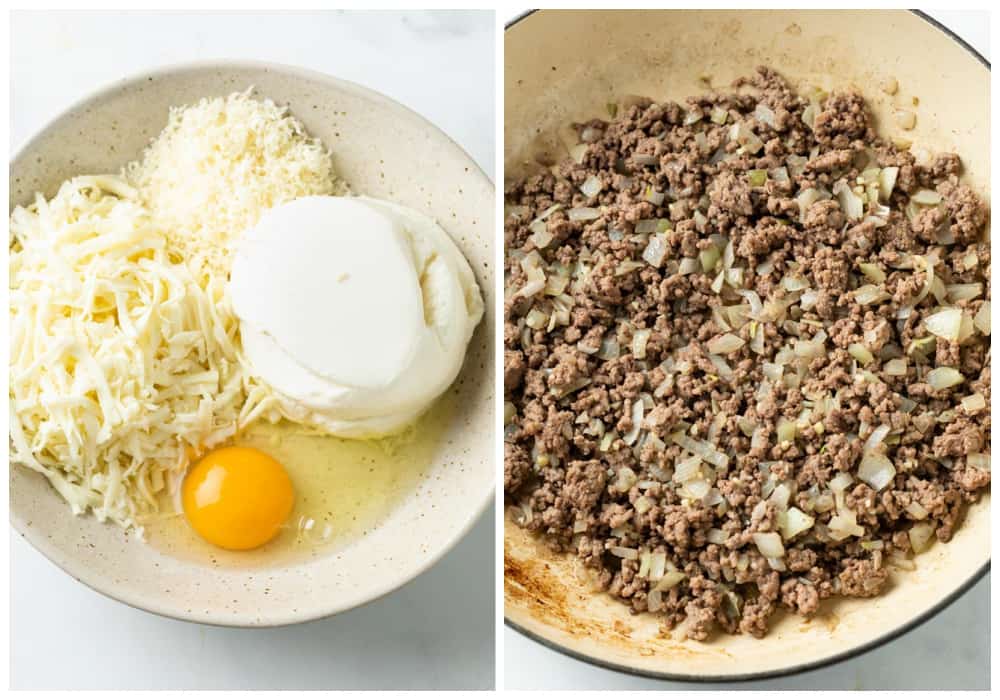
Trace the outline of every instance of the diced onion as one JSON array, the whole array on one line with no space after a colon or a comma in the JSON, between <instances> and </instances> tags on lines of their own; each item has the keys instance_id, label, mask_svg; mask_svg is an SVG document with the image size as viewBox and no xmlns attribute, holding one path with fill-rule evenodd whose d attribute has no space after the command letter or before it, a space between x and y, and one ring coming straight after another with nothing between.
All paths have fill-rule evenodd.
<instances>
[{"instance_id":1,"label":"diced onion","mask_svg":"<svg viewBox=\"0 0 1000 700\"><path fill-rule=\"evenodd\" d=\"M709 354L708 357L710 361L716 369L720 377L728 381L732 380L734 376L733 370L730 366L721 356L713 354Z\"/></svg>"},{"instance_id":2,"label":"diced onion","mask_svg":"<svg viewBox=\"0 0 1000 700\"><path fill-rule=\"evenodd\" d=\"M971 300L976 298L982 294L983 286L981 283L972 283L968 284L961 284L945 285L947 297L950 301L955 302L963 300Z\"/></svg>"},{"instance_id":3,"label":"diced onion","mask_svg":"<svg viewBox=\"0 0 1000 700\"><path fill-rule=\"evenodd\" d=\"M813 129L817 109L816 104L812 101L803 111L801 117L804 124L811 130Z\"/></svg>"},{"instance_id":4,"label":"diced onion","mask_svg":"<svg viewBox=\"0 0 1000 700\"><path fill-rule=\"evenodd\" d=\"M763 324L757 324L755 329L751 329L753 334L749 345L750 349L756 354L763 355L765 350L764 328Z\"/></svg>"},{"instance_id":5,"label":"diced onion","mask_svg":"<svg viewBox=\"0 0 1000 700\"><path fill-rule=\"evenodd\" d=\"M544 328L547 324L549 319L548 315L534 306L528 313L525 318L525 324L530 328L537 330Z\"/></svg>"},{"instance_id":6,"label":"diced onion","mask_svg":"<svg viewBox=\"0 0 1000 700\"><path fill-rule=\"evenodd\" d=\"M504 402L504 424L505 426L512 422L513 418L516 416L517 412L515 405L511 402Z\"/></svg>"},{"instance_id":7,"label":"diced onion","mask_svg":"<svg viewBox=\"0 0 1000 700\"><path fill-rule=\"evenodd\" d=\"M637 560L639 555L637 549L627 547L613 546L615 547L610 547L608 551L614 556L628 560Z\"/></svg>"},{"instance_id":8,"label":"diced onion","mask_svg":"<svg viewBox=\"0 0 1000 700\"><path fill-rule=\"evenodd\" d=\"M785 554L785 550L779 533L770 532L768 533L753 533L752 538L758 549L763 556L770 558L782 558Z\"/></svg>"},{"instance_id":9,"label":"diced onion","mask_svg":"<svg viewBox=\"0 0 1000 700\"><path fill-rule=\"evenodd\" d=\"M935 191L927 189L919 189L910 196L910 201L920 205L931 206L939 204L942 200L941 195Z\"/></svg>"},{"instance_id":10,"label":"diced onion","mask_svg":"<svg viewBox=\"0 0 1000 700\"><path fill-rule=\"evenodd\" d=\"M586 197L590 198L595 196L601 192L603 185L600 179L596 175L591 175L580 185L580 190Z\"/></svg>"},{"instance_id":11,"label":"diced onion","mask_svg":"<svg viewBox=\"0 0 1000 700\"><path fill-rule=\"evenodd\" d=\"M728 538L724 530L713 528L707 532L706 538L709 543L713 544L722 545Z\"/></svg>"},{"instance_id":12,"label":"diced onion","mask_svg":"<svg viewBox=\"0 0 1000 700\"><path fill-rule=\"evenodd\" d=\"M870 351L863 345L858 343L853 343L848 346L848 353L864 367L873 361L874 357Z\"/></svg>"},{"instance_id":13,"label":"diced onion","mask_svg":"<svg viewBox=\"0 0 1000 700\"><path fill-rule=\"evenodd\" d=\"M531 240L538 249L545 249L553 239L553 234L549 232L545 222L537 222L538 227L536 231L535 225L532 225L533 234L530 237Z\"/></svg>"},{"instance_id":14,"label":"diced onion","mask_svg":"<svg viewBox=\"0 0 1000 700\"><path fill-rule=\"evenodd\" d=\"M697 440L683 433L673 433L670 437L673 442L697 455L707 462L717 467L724 468L728 466L729 461L729 457L725 454L718 451L710 444L701 440Z\"/></svg>"},{"instance_id":15,"label":"diced onion","mask_svg":"<svg viewBox=\"0 0 1000 700\"><path fill-rule=\"evenodd\" d=\"M784 515L783 522L781 527L782 535L786 541L791 539L813 527L815 520L813 517L805 513L796 507L791 507Z\"/></svg>"},{"instance_id":16,"label":"diced onion","mask_svg":"<svg viewBox=\"0 0 1000 700\"><path fill-rule=\"evenodd\" d=\"M641 219L637 221L634 230L636 234L647 234L656 232L658 227L658 219L652 218L650 219Z\"/></svg>"},{"instance_id":17,"label":"diced onion","mask_svg":"<svg viewBox=\"0 0 1000 700\"><path fill-rule=\"evenodd\" d=\"M927 383L935 390L943 390L960 384L964 381L964 377L957 369L950 367L939 367L930 371L927 375Z\"/></svg>"},{"instance_id":18,"label":"diced onion","mask_svg":"<svg viewBox=\"0 0 1000 700\"><path fill-rule=\"evenodd\" d=\"M674 469L674 480L679 483L685 483L701 477L701 459L698 454L680 461L676 463Z\"/></svg>"},{"instance_id":19,"label":"diced onion","mask_svg":"<svg viewBox=\"0 0 1000 700\"><path fill-rule=\"evenodd\" d=\"M773 504L778 508L782 510L787 509L788 503L791 496L791 489L784 483L782 483L777 485L768 497L768 501Z\"/></svg>"},{"instance_id":20,"label":"diced onion","mask_svg":"<svg viewBox=\"0 0 1000 700\"><path fill-rule=\"evenodd\" d=\"M667 571L654 587L654 592L659 592L668 590L674 587L686 578L686 574L680 571Z\"/></svg>"},{"instance_id":21,"label":"diced onion","mask_svg":"<svg viewBox=\"0 0 1000 700\"><path fill-rule=\"evenodd\" d=\"M601 214L599 209L586 207L579 207L568 210L567 214L570 221L585 221L599 218Z\"/></svg>"},{"instance_id":22,"label":"diced onion","mask_svg":"<svg viewBox=\"0 0 1000 700\"><path fill-rule=\"evenodd\" d=\"M989 300L985 300L982 304L979 310L973 320L975 327L986 336L990 336L990 310L991 304Z\"/></svg>"},{"instance_id":23,"label":"diced onion","mask_svg":"<svg viewBox=\"0 0 1000 700\"><path fill-rule=\"evenodd\" d=\"M602 452L607 452L610 447L614 441L617 437L615 431L611 431L613 432L608 432L603 435L598 449Z\"/></svg>"},{"instance_id":24,"label":"diced onion","mask_svg":"<svg viewBox=\"0 0 1000 700\"><path fill-rule=\"evenodd\" d=\"M644 195L644 199L656 206L662 205L666 195L663 193L655 190L650 186L646 188Z\"/></svg>"},{"instance_id":25,"label":"diced onion","mask_svg":"<svg viewBox=\"0 0 1000 700\"><path fill-rule=\"evenodd\" d=\"M971 453L966 457L967 464L971 467L985 471L990 471L990 455L986 453Z\"/></svg>"},{"instance_id":26,"label":"diced onion","mask_svg":"<svg viewBox=\"0 0 1000 700\"><path fill-rule=\"evenodd\" d=\"M973 413L983 409L986 407L986 402L984 396L980 393L977 392L962 399L961 404L964 410L968 413Z\"/></svg>"},{"instance_id":27,"label":"diced onion","mask_svg":"<svg viewBox=\"0 0 1000 700\"><path fill-rule=\"evenodd\" d=\"M622 438L626 445L630 446L635 443L640 431L644 412L644 405L642 400L638 400L633 403L631 411L632 423L632 427Z\"/></svg>"},{"instance_id":28,"label":"diced onion","mask_svg":"<svg viewBox=\"0 0 1000 700\"><path fill-rule=\"evenodd\" d=\"M929 316L924 320L928 331L937 336L953 342L958 342L962 324L962 309L954 307L949 307Z\"/></svg>"},{"instance_id":29,"label":"diced onion","mask_svg":"<svg viewBox=\"0 0 1000 700\"><path fill-rule=\"evenodd\" d=\"M739 144L745 152L755 154L763 148L763 141L756 135L748 124L744 122L739 122L732 125L729 132L729 138Z\"/></svg>"},{"instance_id":30,"label":"diced onion","mask_svg":"<svg viewBox=\"0 0 1000 700\"><path fill-rule=\"evenodd\" d=\"M838 181L833 188L833 192L837 197L839 203L842 210L849 221L858 221L864 216L864 204L860 197L843 181Z\"/></svg>"},{"instance_id":31,"label":"diced onion","mask_svg":"<svg viewBox=\"0 0 1000 700\"><path fill-rule=\"evenodd\" d=\"M534 221L544 221L550 216L554 213L562 209L562 204L557 203L552 205L542 212Z\"/></svg>"},{"instance_id":32,"label":"diced onion","mask_svg":"<svg viewBox=\"0 0 1000 700\"><path fill-rule=\"evenodd\" d=\"M786 290L791 292L803 290L809 288L809 282L803 278L790 275L786 275L782 280L782 284Z\"/></svg>"},{"instance_id":33,"label":"diced onion","mask_svg":"<svg viewBox=\"0 0 1000 700\"><path fill-rule=\"evenodd\" d=\"M741 432L749 438L757 428L757 422L745 417L741 417L737 423Z\"/></svg>"},{"instance_id":34,"label":"diced onion","mask_svg":"<svg viewBox=\"0 0 1000 700\"><path fill-rule=\"evenodd\" d=\"M602 339L601 346L596 355L601 359L606 361L615 359L620 356L620 346L617 339L614 335L610 335Z\"/></svg>"},{"instance_id":35,"label":"diced onion","mask_svg":"<svg viewBox=\"0 0 1000 700\"><path fill-rule=\"evenodd\" d=\"M896 471L892 463L884 454L876 452L867 452L862 459L858 471L858 477L874 489L880 491L890 484L895 477Z\"/></svg>"},{"instance_id":36,"label":"diced onion","mask_svg":"<svg viewBox=\"0 0 1000 700\"><path fill-rule=\"evenodd\" d=\"M698 260L694 258L682 258L679 264L678 270L678 274L683 276L691 274L700 269L700 264Z\"/></svg>"},{"instance_id":37,"label":"diced onion","mask_svg":"<svg viewBox=\"0 0 1000 700\"><path fill-rule=\"evenodd\" d=\"M830 481L829 486L834 493L843 493L846 489L853 481L851 475L844 472L840 472Z\"/></svg>"},{"instance_id":38,"label":"diced onion","mask_svg":"<svg viewBox=\"0 0 1000 700\"><path fill-rule=\"evenodd\" d=\"M700 109L696 108L695 109L687 110L683 121L683 126L689 126L703 119L704 115Z\"/></svg>"},{"instance_id":39,"label":"diced onion","mask_svg":"<svg viewBox=\"0 0 1000 700\"><path fill-rule=\"evenodd\" d=\"M777 439L779 443L786 442L790 442L795 440L798 431L797 422L783 417L779 421L777 427Z\"/></svg>"},{"instance_id":40,"label":"diced onion","mask_svg":"<svg viewBox=\"0 0 1000 700\"><path fill-rule=\"evenodd\" d=\"M736 290L738 294L744 297L750 305L749 317L755 320L762 320L763 304L757 292L753 290L744 290Z\"/></svg>"},{"instance_id":41,"label":"diced onion","mask_svg":"<svg viewBox=\"0 0 1000 700\"><path fill-rule=\"evenodd\" d=\"M647 262L654 267L660 267L663 263L668 251L668 243L665 235L661 234L657 234L650 237L649 241L642 254L642 258Z\"/></svg>"},{"instance_id":42,"label":"diced onion","mask_svg":"<svg viewBox=\"0 0 1000 700\"><path fill-rule=\"evenodd\" d=\"M831 518L828 524L831 537L838 541L850 536L862 537L865 533L863 528L857 524L856 518L856 514L850 510L845 508L839 510L835 516Z\"/></svg>"},{"instance_id":43,"label":"diced onion","mask_svg":"<svg viewBox=\"0 0 1000 700\"><path fill-rule=\"evenodd\" d=\"M547 278L546 286L544 290L547 295L558 297L564 293L569 283L569 278L561 275L552 275Z\"/></svg>"},{"instance_id":44,"label":"diced onion","mask_svg":"<svg viewBox=\"0 0 1000 700\"><path fill-rule=\"evenodd\" d=\"M880 266L870 263L860 263L859 268L863 274L875 284L880 284L885 281L886 275Z\"/></svg>"},{"instance_id":45,"label":"diced onion","mask_svg":"<svg viewBox=\"0 0 1000 700\"><path fill-rule=\"evenodd\" d=\"M920 522L912 527L908 533L909 538L913 551L918 554L927 551L933 543L934 533L934 527L932 523L926 522Z\"/></svg>"},{"instance_id":46,"label":"diced onion","mask_svg":"<svg viewBox=\"0 0 1000 700\"><path fill-rule=\"evenodd\" d=\"M695 479L684 484L684 488L689 496L695 500L701 500L705 498L711 489L709 482L703 479Z\"/></svg>"},{"instance_id":47,"label":"diced onion","mask_svg":"<svg viewBox=\"0 0 1000 700\"><path fill-rule=\"evenodd\" d=\"M649 579L653 581L658 581L663 578L666 572L666 554L663 552L652 552L650 555L650 564L648 574Z\"/></svg>"},{"instance_id":48,"label":"diced onion","mask_svg":"<svg viewBox=\"0 0 1000 700\"><path fill-rule=\"evenodd\" d=\"M632 260L627 260L620 263L615 270L615 275L620 276L645 267L644 263Z\"/></svg>"},{"instance_id":49,"label":"diced onion","mask_svg":"<svg viewBox=\"0 0 1000 700\"><path fill-rule=\"evenodd\" d=\"M888 425L883 424L873 430L871 434L866 441L865 446L865 450L871 452L878 450L881 446L885 438L889 433L892 428Z\"/></svg>"},{"instance_id":50,"label":"diced onion","mask_svg":"<svg viewBox=\"0 0 1000 700\"><path fill-rule=\"evenodd\" d=\"M915 520L922 520L928 517L929 513L927 509L922 506L918 501L911 501L904 510Z\"/></svg>"},{"instance_id":51,"label":"diced onion","mask_svg":"<svg viewBox=\"0 0 1000 700\"><path fill-rule=\"evenodd\" d=\"M821 494L816 497L813 508L816 512L823 513L830 511L835 507L834 499L828 494Z\"/></svg>"},{"instance_id":52,"label":"diced onion","mask_svg":"<svg viewBox=\"0 0 1000 700\"><path fill-rule=\"evenodd\" d=\"M533 296L544 290L546 285L546 276L542 266L543 261L537 250L525 256L520 262L521 267L527 278L527 283L519 290L515 294L519 296L528 297Z\"/></svg>"},{"instance_id":53,"label":"diced onion","mask_svg":"<svg viewBox=\"0 0 1000 700\"><path fill-rule=\"evenodd\" d=\"M718 354L728 354L737 351L745 344L744 340L730 333L727 333L722 335L715 337L708 341L707 348L711 353Z\"/></svg>"},{"instance_id":54,"label":"diced onion","mask_svg":"<svg viewBox=\"0 0 1000 700\"><path fill-rule=\"evenodd\" d=\"M723 286L725 282L725 269L720 269L716 277L713 282L710 286L712 290L717 294L721 293Z\"/></svg>"},{"instance_id":55,"label":"diced onion","mask_svg":"<svg viewBox=\"0 0 1000 700\"><path fill-rule=\"evenodd\" d=\"M907 372L907 363L905 358L895 358L884 363L883 368L884 373L890 376L905 376Z\"/></svg>"},{"instance_id":56,"label":"diced onion","mask_svg":"<svg viewBox=\"0 0 1000 700\"><path fill-rule=\"evenodd\" d=\"M635 358L640 360L646 358L646 346L651 335L651 330L645 329L635 330L632 343L632 353Z\"/></svg>"},{"instance_id":57,"label":"diced onion","mask_svg":"<svg viewBox=\"0 0 1000 700\"><path fill-rule=\"evenodd\" d=\"M783 372L783 366L775 363L765 362L762 365L762 373L769 379L774 382L777 382L781 380Z\"/></svg>"},{"instance_id":58,"label":"diced onion","mask_svg":"<svg viewBox=\"0 0 1000 700\"><path fill-rule=\"evenodd\" d=\"M862 305L868 305L881 302L890 298L890 296L881 285L863 285L855 290L853 294L857 302Z\"/></svg>"},{"instance_id":59,"label":"diced onion","mask_svg":"<svg viewBox=\"0 0 1000 700\"><path fill-rule=\"evenodd\" d=\"M804 222L806 213L812 205L819 201L823 198L819 190L815 188L808 188L797 195L795 199L798 204L800 212L800 222Z\"/></svg>"},{"instance_id":60,"label":"diced onion","mask_svg":"<svg viewBox=\"0 0 1000 700\"><path fill-rule=\"evenodd\" d=\"M790 182L788 170L785 166L775 168L769 171L769 175L774 181L782 183Z\"/></svg>"},{"instance_id":61,"label":"diced onion","mask_svg":"<svg viewBox=\"0 0 1000 700\"><path fill-rule=\"evenodd\" d=\"M721 256L719 249L713 245L699 252L699 258L703 272L708 273L714 269Z\"/></svg>"},{"instance_id":62,"label":"diced onion","mask_svg":"<svg viewBox=\"0 0 1000 700\"><path fill-rule=\"evenodd\" d=\"M894 188L898 174L900 168L893 166L881 168L879 173L878 184L879 199L883 202L888 202Z\"/></svg>"},{"instance_id":63,"label":"diced onion","mask_svg":"<svg viewBox=\"0 0 1000 700\"><path fill-rule=\"evenodd\" d=\"M773 128L775 125L775 112L763 103L758 103L753 113L755 118L759 121Z\"/></svg>"},{"instance_id":64,"label":"diced onion","mask_svg":"<svg viewBox=\"0 0 1000 700\"><path fill-rule=\"evenodd\" d=\"M767 561L772 570L779 572L787 571L787 566L782 558L774 557L768 557Z\"/></svg>"}]
</instances>

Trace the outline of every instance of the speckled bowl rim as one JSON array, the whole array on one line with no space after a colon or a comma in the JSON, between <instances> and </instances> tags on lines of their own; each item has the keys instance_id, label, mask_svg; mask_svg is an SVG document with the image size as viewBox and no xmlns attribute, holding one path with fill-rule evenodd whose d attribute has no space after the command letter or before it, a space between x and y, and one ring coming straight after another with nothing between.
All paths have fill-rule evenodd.
<instances>
[{"instance_id":1,"label":"speckled bowl rim","mask_svg":"<svg viewBox=\"0 0 1000 700\"><path fill-rule=\"evenodd\" d=\"M857 657L882 646L917 628L947 608L966 593L991 570L991 560L987 559L983 566L951 593L919 615L869 642L843 652L809 662L771 671L742 674L723 675L711 677L672 673L659 673L630 667L578 652L531 631L511 621L505 614L504 620L505 625L546 648L576 660L625 675L668 681L703 683L708 684L737 683L785 677L838 664ZM920 10L908 10L953 40L991 71L991 63L966 41L942 23ZM505 32L539 10L533 9L519 14L505 24Z\"/></svg>"},{"instance_id":2,"label":"speckled bowl rim","mask_svg":"<svg viewBox=\"0 0 1000 700\"><path fill-rule=\"evenodd\" d=\"M55 546L37 529L29 528L23 518L10 511L10 524L32 546L60 569L95 592L133 608L171 619L220 627L251 628L282 627L321 619L364 606L382 598L404 586L432 568L464 538L481 519L495 499L496 486L495 477L470 517L458 528L452 532L442 546L420 563L384 585L374 586L363 595L333 604L314 606L308 609L258 622L236 620L229 622L193 614L186 617L159 605L155 596L123 595L110 588L101 586L95 573L85 567L75 567L59 547ZM479 179L494 189L495 183L470 155L447 134L414 110L368 87L318 71L282 63L239 59L216 59L171 63L133 73L104 85L76 100L49 120L10 155L10 163L20 158L62 120L92 103L100 101L126 88L180 72L203 70L260 70L287 75L335 86L339 89L369 100L397 113L426 130L439 136L444 144L450 145L453 156L465 160L469 177ZM493 460L494 447L491 442L487 447ZM488 373L481 381L492 381Z\"/></svg>"}]
</instances>

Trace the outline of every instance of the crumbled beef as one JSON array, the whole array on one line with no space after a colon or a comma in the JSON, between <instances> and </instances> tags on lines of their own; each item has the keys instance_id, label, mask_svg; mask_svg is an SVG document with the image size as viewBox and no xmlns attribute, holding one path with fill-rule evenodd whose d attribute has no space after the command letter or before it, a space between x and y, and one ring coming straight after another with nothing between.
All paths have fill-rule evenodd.
<instances>
[{"instance_id":1,"label":"crumbled beef","mask_svg":"<svg viewBox=\"0 0 1000 700\"><path fill-rule=\"evenodd\" d=\"M977 242L981 237L987 217L987 210L982 201L968 186L955 184L946 180L938 187L944 198L944 207L951 220L950 230L957 244L966 245Z\"/></svg>"},{"instance_id":2,"label":"crumbled beef","mask_svg":"<svg viewBox=\"0 0 1000 700\"><path fill-rule=\"evenodd\" d=\"M504 490L508 493L513 493L519 490L531 476L532 468L530 456L525 448L517 444L504 442Z\"/></svg>"},{"instance_id":3,"label":"crumbled beef","mask_svg":"<svg viewBox=\"0 0 1000 700\"><path fill-rule=\"evenodd\" d=\"M526 366L525 360L523 352L516 350L505 350L504 355L504 387L505 393L512 392L519 388L524 377Z\"/></svg>"},{"instance_id":4,"label":"crumbled beef","mask_svg":"<svg viewBox=\"0 0 1000 700\"><path fill-rule=\"evenodd\" d=\"M857 597L869 597L878 596L888 579L888 571L883 567L877 566L872 560L848 559L843 561L843 568L838 576L841 593L846 596Z\"/></svg>"},{"instance_id":5,"label":"crumbled beef","mask_svg":"<svg viewBox=\"0 0 1000 700\"><path fill-rule=\"evenodd\" d=\"M783 608L808 617L832 596L872 597L885 591L892 562L914 556L908 533L916 520L930 524L938 541L947 543L961 523L965 508L990 487L990 473L980 460L990 452L990 340L966 320L959 342L930 336L926 319L948 301L949 285L979 283L980 295L954 304L971 320L990 295L987 205L960 179L962 161L953 153L917 163L912 154L876 137L865 101L856 91L799 97L776 71L763 67L734 86L750 89L690 98L685 105L631 99L612 120L575 125L585 148L581 162L567 161L507 186L505 198L514 211L505 224L504 393L514 412L505 430L504 490L512 506L527 508L519 521L557 552L575 553L606 592L702 641L718 633L765 635L774 612ZM896 473L883 486L858 471L874 430L883 435L876 449L892 463ZM760 551L787 526L791 506L812 517L812 526L784 543L785 556L768 558ZM537 253L545 267L547 289L525 299L515 293L529 282L520 261ZM962 384L933 392L927 372L944 364L961 371ZM873 170L898 167L893 193L879 192ZM841 207L844 185L864 198L862 216ZM665 592L654 588L661 563L665 574L684 576ZM960 400L975 392L985 396L986 408L965 409ZM601 191L586 197L579 188L593 176ZM553 240L538 249L539 217ZM901 360L902 374L887 372L887 362Z\"/></svg>"},{"instance_id":6,"label":"crumbled beef","mask_svg":"<svg viewBox=\"0 0 1000 700\"><path fill-rule=\"evenodd\" d=\"M850 92L848 93L836 93L827 99L822 110L815 117L813 130L817 141L823 146L846 147L853 141L867 138L871 140L870 116L863 97L859 93Z\"/></svg>"}]
</instances>

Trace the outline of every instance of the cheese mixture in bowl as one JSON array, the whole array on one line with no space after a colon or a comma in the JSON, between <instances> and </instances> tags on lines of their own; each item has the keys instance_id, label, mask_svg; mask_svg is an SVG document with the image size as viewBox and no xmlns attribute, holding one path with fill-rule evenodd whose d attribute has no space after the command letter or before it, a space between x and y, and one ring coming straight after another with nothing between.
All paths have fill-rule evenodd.
<instances>
[{"instance_id":1,"label":"cheese mixture in bowl","mask_svg":"<svg viewBox=\"0 0 1000 700\"><path fill-rule=\"evenodd\" d=\"M56 195L13 210L10 221L11 351L10 388L12 461L43 474L76 514L88 513L154 540L177 542L169 533L183 511L191 530L213 546L242 551L268 544L341 542L376 525L428 470L449 411L435 401L455 379L484 306L471 269L451 238L429 217L390 202L352 197L334 172L332 154L295 119L269 100L254 100L247 91L171 110L169 124L142 155L116 175L78 176L62 184Z\"/></svg>"}]
</instances>

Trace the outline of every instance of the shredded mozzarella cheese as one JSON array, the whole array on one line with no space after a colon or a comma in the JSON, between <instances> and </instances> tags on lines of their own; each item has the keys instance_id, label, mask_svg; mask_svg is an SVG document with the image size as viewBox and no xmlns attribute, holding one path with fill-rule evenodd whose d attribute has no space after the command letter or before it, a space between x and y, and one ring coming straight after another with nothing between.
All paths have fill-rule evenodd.
<instances>
[{"instance_id":1,"label":"shredded mozzarella cheese","mask_svg":"<svg viewBox=\"0 0 1000 700\"><path fill-rule=\"evenodd\" d=\"M164 236L127 182L111 176L79 177L64 183L52 201L38 196L32 206L15 209L11 216L10 293L11 330L10 429L14 460L44 474L77 514L92 511L101 521L109 519L127 528L138 526L143 516L156 512L158 495L182 477L192 455L221 442L266 410L273 400L244 374L236 319L218 281L202 289L184 263L172 262Z\"/></svg>"}]
</instances>

